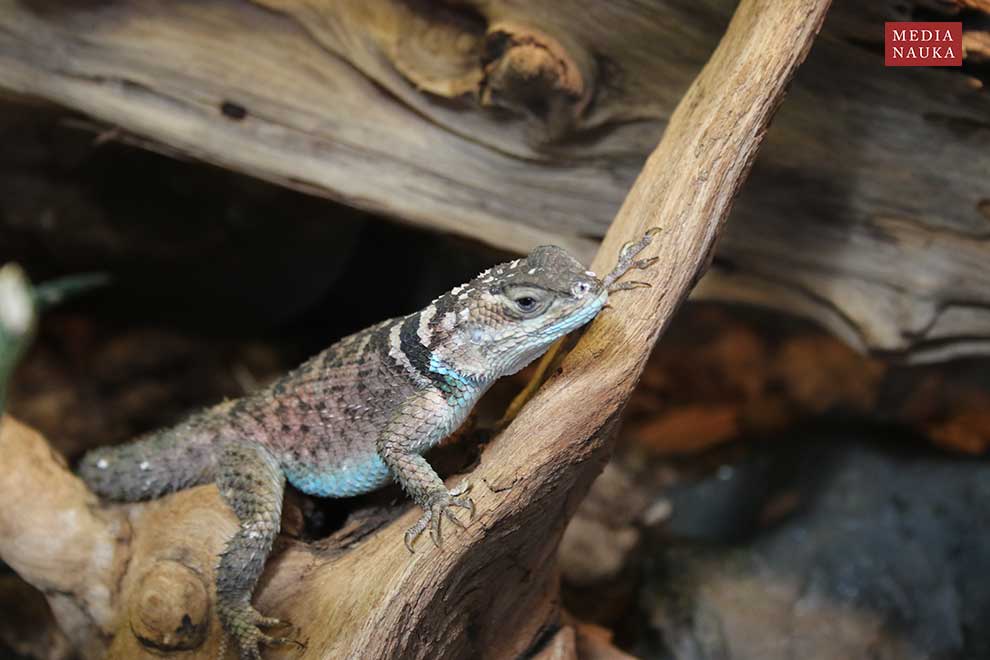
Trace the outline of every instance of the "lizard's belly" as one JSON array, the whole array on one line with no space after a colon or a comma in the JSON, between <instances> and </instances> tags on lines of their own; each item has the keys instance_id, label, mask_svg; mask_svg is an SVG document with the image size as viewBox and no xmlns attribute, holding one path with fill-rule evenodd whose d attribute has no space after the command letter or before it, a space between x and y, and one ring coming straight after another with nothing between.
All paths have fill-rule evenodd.
<instances>
[{"instance_id":1,"label":"lizard's belly","mask_svg":"<svg viewBox=\"0 0 990 660\"><path fill-rule=\"evenodd\" d=\"M388 468L378 455L373 453L366 457L331 466L309 466L290 463L282 466L288 481L296 488L307 494L324 497L342 497L355 496L375 490L390 482L391 478Z\"/></svg>"}]
</instances>

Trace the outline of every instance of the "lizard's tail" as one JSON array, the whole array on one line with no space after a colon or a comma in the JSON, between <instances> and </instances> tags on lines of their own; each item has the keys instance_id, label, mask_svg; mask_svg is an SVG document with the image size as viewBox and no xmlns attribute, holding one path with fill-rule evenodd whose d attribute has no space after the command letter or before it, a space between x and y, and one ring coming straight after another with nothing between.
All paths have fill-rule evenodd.
<instances>
[{"instance_id":1,"label":"lizard's tail","mask_svg":"<svg viewBox=\"0 0 990 660\"><path fill-rule=\"evenodd\" d=\"M117 446L98 448L87 453L80 463L79 474L89 487L100 496L117 501L135 501L155 498L170 492L209 482L213 479L217 445L213 434L204 432L201 420L194 418L174 428L152 434L132 442Z\"/></svg>"}]
</instances>

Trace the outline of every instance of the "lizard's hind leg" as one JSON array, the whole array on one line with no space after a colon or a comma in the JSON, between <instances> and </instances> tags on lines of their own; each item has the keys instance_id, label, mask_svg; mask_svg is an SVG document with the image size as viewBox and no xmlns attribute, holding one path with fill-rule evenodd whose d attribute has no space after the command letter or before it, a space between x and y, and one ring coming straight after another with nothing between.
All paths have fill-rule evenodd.
<instances>
[{"instance_id":1,"label":"lizard's hind leg","mask_svg":"<svg viewBox=\"0 0 990 660\"><path fill-rule=\"evenodd\" d=\"M261 628L282 625L281 621L263 616L251 606L251 597L280 527L285 478L276 458L265 448L255 443L233 441L225 444L218 461L216 481L222 498L236 513L241 526L222 551L217 572L217 611L224 629L236 642L242 660L261 660L259 645L292 642L286 639L274 638L262 632Z\"/></svg>"}]
</instances>

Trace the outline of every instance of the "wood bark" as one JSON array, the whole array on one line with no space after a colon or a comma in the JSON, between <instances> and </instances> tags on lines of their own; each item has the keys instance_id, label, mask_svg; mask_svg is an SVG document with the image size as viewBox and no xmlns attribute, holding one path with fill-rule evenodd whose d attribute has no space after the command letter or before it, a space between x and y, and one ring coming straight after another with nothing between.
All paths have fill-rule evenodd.
<instances>
[{"instance_id":1,"label":"wood bark","mask_svg":"<svg viewBox=\"0 0 990 660\"><path fill-rule=\"evenodd\" d=\"M661 143L647 161L592 265L601 273L611 266L622 243L659 224L666 230L648 251L661 257L658 266L644 276L653 286L616 297L613 307L596 320L546 384L485 452L470 477L479 514L465 532L448 533L443 549L422 547L411 557L401 542L404 531L420 513L411 508L388 522L366 516L315 545L282 537L270 561L254 600L261 611L293 622L305 649L286 651L298 658L350 657L415 658L512 657L543 650L543 657L573 657L582 644L573 632L561 634L555 553L564 526L607 458L609 437L655 341L708 264L717 235L792 74L804 58L825 15L829 0L743 0L717 49L674 113ZM210 605L215 556L237 523L212 486L195 488L146 504L115 506L100 504L49 450L43 438L7 417L0 431L0 557L45 591L62 626L89 658L106 648L110 658L158 657L163 652L195 649L194 657L214 657L220 633Z\"/></svg>"},{"instance_id":2,"label":"wood bark","mask_svg":"<svg viewBox=\"0 0 990 660\"><path fill-rule=\"evenodd\" d=\"M65 2L1 0L0 89L40 96L92 115L116 127L112 133L444 231L456 232L521 252L548 241L589 258L672 111L727 23L735 0L622 2L355 0L331 3L314 0ZM769 306L818 320L857 348L910 360L939 359L990 351L990 242L990 162L985 33L987 5L981 0L885 0L871 3L841 0L772 130L711 271L695 295ZM962 18L966 26L967 66L963 69L885 69L882 65L882 21L918 18Z\"/></svg>"}]
</instances>

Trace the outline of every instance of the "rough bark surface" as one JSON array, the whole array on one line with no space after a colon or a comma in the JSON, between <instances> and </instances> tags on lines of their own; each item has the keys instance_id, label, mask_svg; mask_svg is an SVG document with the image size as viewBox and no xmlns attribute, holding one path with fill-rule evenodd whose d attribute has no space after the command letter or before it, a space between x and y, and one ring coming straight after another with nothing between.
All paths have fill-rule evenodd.
<instances>
[{"instance_id":1,"label":"rough bark surface","mask_svg":"<svg viewBox=\"0 0 990 660\"><path fill-rule=\"evenodd\" d=\"M468 2L267 0L162 3L146 0L108 3L0 0L0 88L40 96L92 115L148 143L427 226L460 233L522 252L543 241L561 244L589 258L681 96L713 48L732 12L734 0ZM752 302L817 319L856 347L915 360L990 352L990 288L988 226L990 219L990 96L986 89L986 3L981 0L886 0L870 3L840 0L771 132L712 269L696 293L702 297ZM959 17L966 26L967 66L962 70L883 68L882 21Z\"/></svg>"},{"instance_id":2,"label":"rough bark surface","mask_svg":"<svg viewBox=\"0 0 990 660\"><path fill-rule=\"evenodd\" d=\"M305 648L284 651L296 658L352 657L411 658L517 657L550 640L544 657L574 657L580 647L591 648L580 634L553 635L561 624L555 554L564 526L604 463L612 429L655 341L708 264L715 240L790 78L806 54L826 12L828 0L743 0L718 48L673 115L661 143L647 161L593 263L600 272L613 263L621 244L656 225L666 230L649 250L661 260L645 277L654 285L619 298L591 327L553 376L483 455L470 477L479 514L466 532L449 534L442 550L423 548L410 557L402 542L403 532L419 514L411 509L386 524L369 519L353 522L323 542L311 545L283 538L269 562L255 601L268 614L294 622ZM110 658L159 657L161 652L195 648L195 657L214 657L220 635L209 602L216 553L235 527L233 516L221 503L213 486L196 488L144 505L102 508L33 431L5 417L0 434L0 555L25 578L46 590L65 631L92 658L107 646Z\"/></svg>"}]
</instances>

